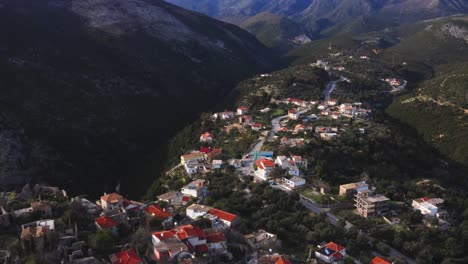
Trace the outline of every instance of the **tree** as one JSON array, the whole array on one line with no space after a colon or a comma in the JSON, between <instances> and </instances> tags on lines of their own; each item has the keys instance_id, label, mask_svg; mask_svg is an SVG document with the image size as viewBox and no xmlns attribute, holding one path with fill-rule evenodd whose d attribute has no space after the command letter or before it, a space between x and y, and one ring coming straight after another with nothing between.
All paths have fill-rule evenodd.
<instances>
[{"instance_id":1,"label":"tree","mask_svg":"<svg viewBox=\"0 0 468 264\"><path fill-rule=\"evenodd\" d=\"M278 179L282 178L285 174L285 171L282 169L278 167L276 167L271 170L270 175L273 179Z\"/></svg>"},{"instance_id":2,"label":"tree","mask_svg":"<svg viewBox=\"0 0 468 264\"><path fill-rule=\"evenodd\" d=\"M134 234L131 237L131 242L139 254L144 254L146 250L150 244L151 238L151 233L146 230L145 229L140 227L140 228L136 230Z\"/></svg>"},{"instance_id":3,"label":"tree","mask_svg":"<svg viewBox=\"0 0 468 264\"><path fill-rule=\"evenodd\" d=\"M97 254L106 256L114 251L115 245L115 240L113 235L111 231L109 230L98 230L96 234L92 235L89 242L90 246L94 249Z\"/></svg>"}]
</instances>

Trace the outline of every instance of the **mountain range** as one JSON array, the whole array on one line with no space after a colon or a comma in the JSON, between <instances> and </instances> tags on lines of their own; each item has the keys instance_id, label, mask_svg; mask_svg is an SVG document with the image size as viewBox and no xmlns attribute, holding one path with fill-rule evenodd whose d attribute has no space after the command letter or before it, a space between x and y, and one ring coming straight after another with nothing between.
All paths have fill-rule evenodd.
<instances>
[{"instance_id":1,"label":"mountain range","mask_svg":"<svg viewBox=\"0 0 468 264\"><path fill-rule=\"evenodd\" d=\"M274 61L269 50L254 37L236 26L215 20L206 16L180 8L160 0L0 0L0 31L3 37L0 46L0 189L36 181L67 185L69 190L91 193L115 187L118 181L132 180L135 194L155 177L154 171L146 178L133 172L134 163L154 151L157 158L150 162L156 167L164 163L164 145L172 133L203 111L210 109L243 78L257 72L270 69Z\"/></svg>"},{"instance_id":2,"label":"mountain range","mask_svg":"<svg viewBox=\"0 0 468 264\"><path fill-rule=\"evenodd\" d=\"M261 13L271 13L285 17L296 23L309 38L314 39L352 33L359 33L371 31L422 20L464 13L468 13L468 2L463 0L279 0L275 1L259 0L244 0L240 1L226 0L167 0L170 2L188 9L194 10L222 20L241 25L246 20L256 16Z\"/></svg>"}]
</instances>

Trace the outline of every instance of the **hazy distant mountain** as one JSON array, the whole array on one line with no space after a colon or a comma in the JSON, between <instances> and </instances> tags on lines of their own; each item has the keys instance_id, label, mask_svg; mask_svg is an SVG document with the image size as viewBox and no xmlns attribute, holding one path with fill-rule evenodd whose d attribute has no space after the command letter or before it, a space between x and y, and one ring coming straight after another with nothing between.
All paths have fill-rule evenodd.
<instances>
[{"instance_id":1,"label":"hazy distant mountain","mask_svg":"<svg viewBox=\"0 0 468 264\"><path fill-rule=\"evenodd\" d=\"M310 36L331 35L343 33L360 32L379 29L405 22L412 22L420 20L468 12L468 1L462 0L280 0L276 1L256 0L242 0L238 1L228 0L168 0L169 2L222 19L233 22L238 22L262 12L267 12L289 17L307 29Z\"/></svg>"},{"instance_id":2,"label":"hazy distant mountain","mask_svg":"<svg viewBox=\"0 0 468 264\"><path fill-rule=\"evenodd\" d=\"M46 179L53 182L68 182L68 188L90 192L105 187L113 187L118 179L132 175L132 184L122 186L143 187L152 180L133 173L135 161L166 142L170 134L203 110L208 110L242 78L269 67L272 61L268 50L251 35L237 27L172 5L160 0L0 0L0 88L0 187L21 184L32 179ZM164 150L159 150L151 162L157 164L163 157ZM151 177L157 176L154 171Z\"/></svg>"},{"instance_id":3,"label":"hazy distant mountain","mask_svg":"<svg viewBox=\"0 0 468 264\"><path fill-rule=\"evenodd\" d=\"M303 29L297 23L286 17L270 13L260 13L247 19L240 24L240 26L256 36L262 43L280 53L284 53L311 40L304 34Z\"/></svg>"}]
</instances>

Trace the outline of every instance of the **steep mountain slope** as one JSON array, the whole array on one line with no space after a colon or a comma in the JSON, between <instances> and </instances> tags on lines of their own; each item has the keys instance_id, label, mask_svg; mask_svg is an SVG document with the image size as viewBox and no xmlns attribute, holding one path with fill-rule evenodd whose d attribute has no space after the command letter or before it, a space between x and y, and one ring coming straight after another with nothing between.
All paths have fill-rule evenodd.
<instances>
[{"instance_id":1,"label":"steep mountain slope","mask_svg":"<svg viewBox=\"0 0 468 264\"><path fill-rule=\"evenodd\" d=\"M408 61L415 61L426 62L430 64L443 64L451 62L464 62L468 60L468 16L456 16L447 18L430 20L413 24L407 27L401 27L387 33L395 36L399 41L397 44L384 51L383 56L388 58L393 54L397 54L402 58Z\"/></svg>"},{"instance_id":2,"label":"steep mountain slope","mask_svg":"<svg viewBox=\"0 0 468 264\"><path fill-rule=\"evenodd\" d=\"M260 13L246 20L240 24L240 26L254 35L264 44L280 53L284 53L311 40L303 34L304 33L299 25L287 18L282 16L270 13Z\"/></svg>"},{"instance_id":3,"label":"steep mountain slope","mask_svg":"<svg viewBox=\"0 0 468 264\"><path fill-rule=\"evenodd\" d=\"M133 194L152 180L141 175L133 175L135 162L158 147L163 147L170 134L201 111L206 110L241 79L255 72L266 69L272 62L268 50L251 35L237 27L174 6L159 0L50 0L39 1L19 0L1 0L0 5L0 30L3 36L0 45L0 143L0 165L0 188L24 183L30 180L46 180L51 183L66 184L69 189L79 191L86 189L88 193L114 187L118 179L123 180L122 188L132 188ZM163 151L156 151L156 165L164 161ZM157 175L154 170L149 177Z\"/></svg>"},{"instance_id":4,"label":"steep mountain slope","mask_svg":"<svg viewBox=\"0 0 468 264\"><path fill-rule=\"evenodd\" d=\"M371 30L376 30L404 23L468 12L468 2L463 0L285 0L275 1L253 0L234 1L230 0L168 0L169 2L219 18L238 23L243 20L262 12L268 12L286 16L301 24L308 30L308 34L312 37L364 32Z\"/></svg>"},{"instance_id":5,"label":"steep mountain slope","mask_svg":"<svg viewBox=\"0 0 468 264\"><path fill-rule=\"evenodd\" d=\"M390 115L415 128L427 142L433 145L442 153L466 168L468 168L468 144L466 140L468 133L468 88L466 85L468 82L468 64L464 64L444 65L438 72L435 78L431 79L420 84L415 93L397 98L395 101L387 110Z\"/></svg>"},{"instance_id":6,"label":"steep mountain slope","mask_svg":"<svg viewBox=\"0 0 468 264\"><path fill-rule=\"evenodd\" d=\"M397 99L388 109L388 113L394 117L414 127L426 140L432 144L443 154L462 165L468 168L468 145L465 140L468 133L468 63L468 17L462 16L428 21L414 25L403 36L402 41L384 52L383 57L389 59L390 54L395 54L408 61L408 66L419 63L431 68L434 77L417 84L413 93Z\"/></svg>"}]
</instances>

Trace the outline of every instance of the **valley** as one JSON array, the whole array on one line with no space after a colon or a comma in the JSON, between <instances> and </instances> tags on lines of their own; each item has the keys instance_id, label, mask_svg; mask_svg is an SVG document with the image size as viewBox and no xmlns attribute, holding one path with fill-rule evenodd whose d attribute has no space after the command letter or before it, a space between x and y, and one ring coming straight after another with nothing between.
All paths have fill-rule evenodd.
<instances>
[{"instance_id":1,"label":"valley","mask_svg":"<svg viewBox=\"0 0 468 264\"><path fill-rule=\"evenodd\" d=\"M5 37L0 44L0 263L168 264L173 263L305 264L312 263L397 264L464 263L468 261L464 247L468 242L468 85L468 4L461 0L281 0L275 1L253 0L43 0L0 0L0 29Z\"/></svg>"}]
</instances>

